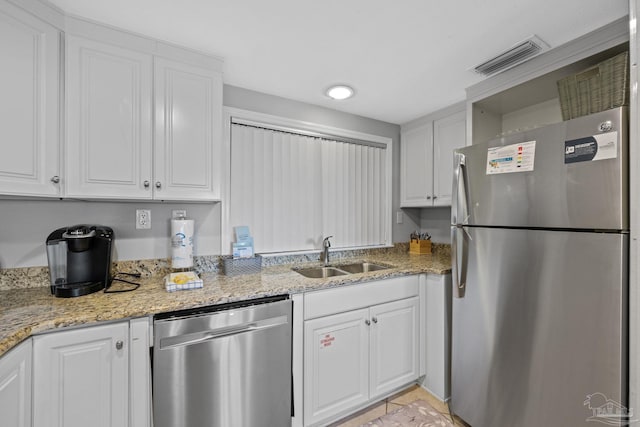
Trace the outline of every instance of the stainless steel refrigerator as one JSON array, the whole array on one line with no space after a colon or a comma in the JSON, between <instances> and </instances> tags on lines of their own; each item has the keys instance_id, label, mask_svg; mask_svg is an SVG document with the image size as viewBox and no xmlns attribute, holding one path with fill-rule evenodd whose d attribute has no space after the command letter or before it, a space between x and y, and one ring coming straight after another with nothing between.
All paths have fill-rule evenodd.
<instances>
[{"instance_id":1,"label":"stainless steel refrigerator","mask_svg":"<svg viewBox=\"0 0 640 427\"><path fill-rule=\"evenodd\" d=\"M629 222L628 216L628 136L627 109L619 108L469 146L455 151L452 214L453 292L452 323L452 411L474 427L594 426L594 422L625 420L627 400L627 307Z\"/></svg>"}]
</instances>

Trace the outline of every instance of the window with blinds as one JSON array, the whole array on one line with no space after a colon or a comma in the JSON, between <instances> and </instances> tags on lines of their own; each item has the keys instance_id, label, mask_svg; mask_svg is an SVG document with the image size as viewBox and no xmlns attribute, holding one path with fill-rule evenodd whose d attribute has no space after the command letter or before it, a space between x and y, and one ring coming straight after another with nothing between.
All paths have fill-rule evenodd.
<instances>
[{"instance_id":1,"label":"window with blinds","mask_svg":"<svg viewBox=\"0 0 640 427\"><path fill-rule=\"evenodd\" d=\"M387 152L385 144L336 138L286 130L273 129L250 124L233 122L231 128L231 161L229 226L248 225L253 235L256 252L263 253L320 249L323 237L332 236L332 247L346 248L384 245L387 241L388 206L391 197L387 192Z\"/></svg>"}]
</instances>

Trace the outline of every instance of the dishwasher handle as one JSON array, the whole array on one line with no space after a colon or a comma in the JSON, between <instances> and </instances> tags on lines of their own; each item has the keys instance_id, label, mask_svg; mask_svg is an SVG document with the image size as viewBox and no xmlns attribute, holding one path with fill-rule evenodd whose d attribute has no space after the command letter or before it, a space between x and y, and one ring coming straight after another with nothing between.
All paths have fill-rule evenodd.
<instances>
[{"instance_id":1,"label":"dishwasher handle","mask_svg":"<svg viewBox=\"0 0 640 427\"><path fill-rule=\"evenodd\" d=\"M264 330L288 324L288 317L285 315L267 319L236 325L229 327L224 327L207 331L167 337L160 339L160 350L198 344L235 335Z\"/></svg>"}]
</instances>

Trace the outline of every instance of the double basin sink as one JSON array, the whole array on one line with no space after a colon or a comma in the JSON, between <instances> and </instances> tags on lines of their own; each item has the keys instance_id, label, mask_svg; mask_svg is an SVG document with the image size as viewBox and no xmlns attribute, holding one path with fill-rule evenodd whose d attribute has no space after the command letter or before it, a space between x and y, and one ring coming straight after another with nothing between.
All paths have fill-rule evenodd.
<instances>
[{"instance_id":1,"label":"double basin sink","mask_svg":"<svg viewBox=\"0 0 640 427\"><path fill-rule=\"evenodd\" d=\"M308 278L326 278L345 275L370 272L382 270L390 268L391 267L365 262L354 263L334 266L318 267L295 268L292 270Z\"/></svg>"}]
</instances>

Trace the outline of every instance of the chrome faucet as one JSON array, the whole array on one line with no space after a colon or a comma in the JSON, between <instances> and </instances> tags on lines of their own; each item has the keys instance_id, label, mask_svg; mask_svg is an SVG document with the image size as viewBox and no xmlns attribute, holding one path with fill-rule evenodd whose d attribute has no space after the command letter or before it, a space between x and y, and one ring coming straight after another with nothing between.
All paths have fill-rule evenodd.
<instances>
[{"instance_id":1,"label":"chrome faucet","mask_svg":"<svg viewBox=\"0 0 640 427\"><path fill-rule=\"evenodd\" d=\"M329 236L323 239L323 253L324 267L328 266L329 262L329 249L331 246L329 239L333 237L334 236Z\"/></svg>"}]
</instances>

